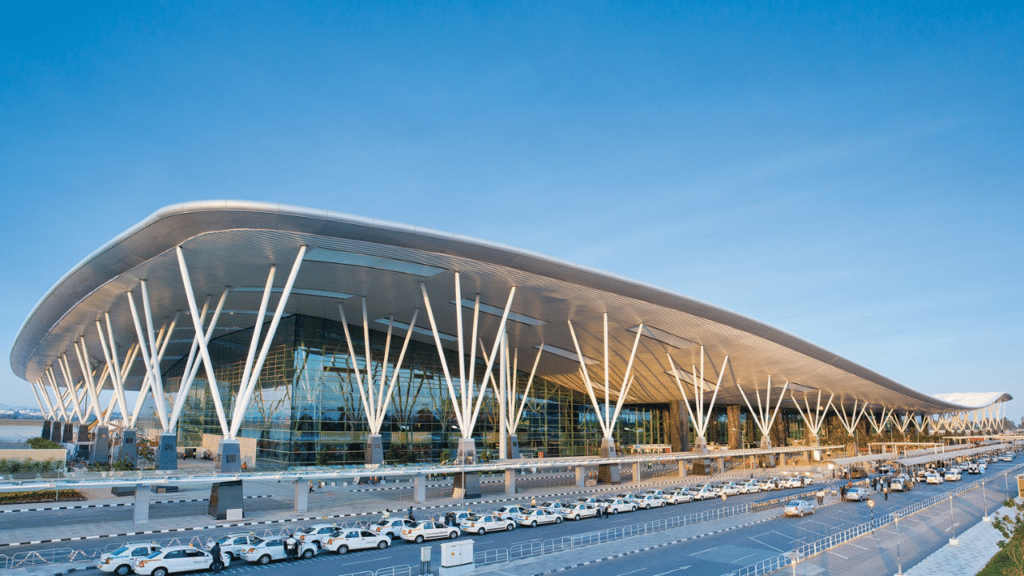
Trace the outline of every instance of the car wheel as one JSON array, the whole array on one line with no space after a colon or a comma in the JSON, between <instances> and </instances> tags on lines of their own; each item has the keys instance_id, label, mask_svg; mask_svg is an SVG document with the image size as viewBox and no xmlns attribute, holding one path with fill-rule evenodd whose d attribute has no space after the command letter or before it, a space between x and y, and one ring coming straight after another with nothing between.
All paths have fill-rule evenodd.
<instances>
[{"instance_id":1,"label":"car wheel","mask_svg":"<svg viewBox=\"0 0 1024 576\"><path fill-rule=\"evenodd\" d=\"M270 563L272 559L270 555L266 554L259 557L258 562L258 563L262 565L266 565Z\"/></svg>"},{"instance_id":2,"label":"car wheel","mask_svg":"<svg viewBox=\"0 0 1024 576\"><path fill-rule=\"evenodd\" d=\"M419 544L423 543L424 539L425 538L421 535L417 535L414 540L416 542L415 543Z\"/></svg>"},{"instance_id":3,"label":"car wheel","mask_svg":"<svg viewBox=\"0 0 1024 576\"><path fill-rule=\"evenodd\" d=\"M635 505L631 507L631 511L635 512L637 509L637 507Z\"/></svg>"},{"instance_id":4,"label":"car wheel","mask_svg":"<svg viewBox=\"0 0 1024 576\"><path fill-rule=\"evenodd\" d=\"M560 524L562 522L562 518L563 517L560 516L556 517L555 522L556 524Z\"/></svg>"},{"instance_id":5,"label":"car wheel","mask_svg":"<svg viewBox=\"0 0 1024 576\"><path fill-rule=\"evenodd\" d=\"M618 514L619 510L616 508L612 508L611 511L612 514L614 515Z\"/></svg>"},{"instance_id":6,"label":"car wheel","mask_svg":"<svg viewBox=\"0 0 1024 576\"><path fill-rule=\"evenodd\" d=\"M579 514L577 514L574 516L574 520L579 521L581 518Z\"/></svg>"},{"instance_id":7,"label":"car wheel","mask_svg":"<svg viewBox=\"0 0 1024 576\"><path fill-rule=\"evenodd\" d=\"M346 554L348 551L348 546L346 545L340 545L336 550L338 554Z\"/></svg>"},{"instance_id":8,"label":"car wheel","mask_svg":"<svg viewBox=\"0 0 1024 576\"><path fill-rule=\"evenodd\" d=\"M482 527L478 529L477 533L479 536L483 536L485 533L485 529Z\"/></svg>"},{"instance_id":9,"label":"car wheel","mask_svg":"<svg viewBox=\"0 0 1024 576\"><path fill-rule=\"evenodd\" d=\"M155 568L152 573L152 576L167 576L168 572L166 568L161 567Z\"/></svg>"},{"instance_id":10,"label":"car wheel","mask_svg":"<svg viewBox=\"0 0 1024 576\"><path fill-rule=\"evenodd\" d=\"M531 527L537 527L538 524L536 520L535 520L531 522Z\"/></svg>"},{"instance_id":11,"label":"car wheel","mask_svg":"<svg viewBox=\"0 0 1024 576\"><path fill-rule=\"evenodd\" d=\"M311 549L306 549L302 554L302 558L306 559L310 559L311 558L315 555L315 551Z\"/></svg>"},{"instance_id":12,"label":"car wheel","mask_svg":"<svg viewBox=\"0 0 1024 576\"><path fill-rule=\"evenodd\" d=\"M388 548L389 544L390 543L386 540L382 540L377 544L377 548L382 550Z\"/></svg>"},{"instance_id":13,"label":"car wheel","mask_svg":"<svg viewBox=\"0 0 1024 576\"><path fill-rule=\"evenodd\" d=\"M651 506L650 502L649 504L648 502L645 507L646 510L650 510Z\"/></svg>"},{"instance_id":14,"label":"car wheel","mask_svg":"<svg viewBox=\"0 0 1024 576\"><path fill-rule=\"evenodd\" d=\"M449 539L456 539L458 536L458 532L454 531L453 531L448 534Z\"/></svg>"},{"instance_id":15,"label":"car wheel","mask_svg":"<svg viewBox=\"0 0 1024 576\"><path fill-rule=\"evenodd\" d=\"M115 569L114 573L120 576L126 576L132 572L132 568L128 565L120 565Z\"/></svg>"},{"instance_id":16,"label":"car wheel","mask_svg":"<svg viewBox=\"0 0 1024 576\"><path fill-rule=\"evenodd\" d=\"M515 528L515 524L511 524L511 523L506 526L506 531L513 531Z\"/></svg>"}]
</instances>

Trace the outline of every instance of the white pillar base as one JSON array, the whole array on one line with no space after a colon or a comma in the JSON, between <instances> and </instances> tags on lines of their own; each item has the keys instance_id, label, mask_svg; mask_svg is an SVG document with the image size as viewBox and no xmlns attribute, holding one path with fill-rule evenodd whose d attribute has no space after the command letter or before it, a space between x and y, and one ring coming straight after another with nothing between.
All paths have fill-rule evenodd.
<instances>
[{"instance_id":1,"label":"white pillar base","mask_svg":"<svg viewBox=\"0 0 1024 576\"><path fill-rule=\"evenodd\" d=\"M953 537L949 539L949 545L952 546L957 546L959 545L959 541L957 538Z\"/></svg>"}]
</instances>

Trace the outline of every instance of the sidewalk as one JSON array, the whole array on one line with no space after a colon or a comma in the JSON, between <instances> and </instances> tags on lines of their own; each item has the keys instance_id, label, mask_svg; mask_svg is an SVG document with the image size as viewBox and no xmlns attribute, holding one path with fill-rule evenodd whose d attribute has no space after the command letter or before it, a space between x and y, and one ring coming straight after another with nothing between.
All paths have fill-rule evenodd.
<instances>
[{"instance_id":1,"label":"sidewalk","mask_svg":"<svg viewBox=\"0 0 1024 576\"><path fill-rule=\"evenodd\" d=\"M958 536L959 545L954 546L947 544L908 570L903 571L907 576L930 576L936 574L953 574L961 576L971 576L979 573L999 550L997 542L1004 537L990 523L982 521ZM1003 506L992 515L993 519L997 516L1008 515L1012 517L1015 511Z\"/></svg>"}]
</instances>

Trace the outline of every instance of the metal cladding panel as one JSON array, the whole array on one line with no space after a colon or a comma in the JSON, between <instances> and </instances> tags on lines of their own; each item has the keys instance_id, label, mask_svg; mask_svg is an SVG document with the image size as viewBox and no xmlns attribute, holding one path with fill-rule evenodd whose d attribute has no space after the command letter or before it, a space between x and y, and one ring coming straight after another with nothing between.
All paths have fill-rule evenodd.
<instances>
[{"instance_id":1,"label":"metal cladding panel","mask_svg":"<svg viewBox=\"0 0 1024 576\"><path fill-rule=\"evenodd\" d=\"M639 283L509 247L420 228L302 208L243 202L218 201L182 204L161 210L90 256L55 285L33 311L16 340L10 359L16 374L32 381L83 333L95 366L103 361L93 322L109 310L121 352L136 336L125 293L133 289L141 309L139 281L147 279L157 327L179 316L174 342L168 347L164 368L188 351L192 327L174 247L182 245L199 306L208 294L215 301L227 285L234 288L224 308L235 312L221 319L222 331L252 327L270 265L277 265L274 287L282 288L301 245L309 248L285 311L338 320L338 303L342 301L350 323L361 322L360 296L366 296L371 324L394 313L396 321L407 322L415 309L424 307L419 285L425 284L441 332L456 333L454 271L460 274L463 298L503 309L511 286L517 286L513 312L544 321L536 326L509 321L510 346L519 349L521 365L543 343L576 354L566 320L572 320L584 356L598 361L587 368L603 399L603 313L609 313L610 395L614 400L622 383L637 324L650 324L684 345L673 345L647 334L641 338L632 374L637 380L627 399L632 402L663 402L681 398L666 354L686 373L700 366L700 345L706 350L705 379L714 384L728 354L729 363L717 401L732 404L744 403L736 387L765 390L770 373L775 393L787 381L838 395L836 400L851 404L855 399L911 411L945 411L964 407L914 391L823 349L751 319ZM537 373L567 387L583 391L577 361L545 353ZM480 314L480 334L489 353L500 320L492 314ZM429 329L426 313L421 309L418 326ZM467 336L472 309L463 309ZM416 334L413 339L432 344L432 337ZM272 313L280 295L271 297L268 313ZM346 294L355 298L330 297L323 292ZM692 386L683 385L692 401Z\"/></svg>"}]
</instances>

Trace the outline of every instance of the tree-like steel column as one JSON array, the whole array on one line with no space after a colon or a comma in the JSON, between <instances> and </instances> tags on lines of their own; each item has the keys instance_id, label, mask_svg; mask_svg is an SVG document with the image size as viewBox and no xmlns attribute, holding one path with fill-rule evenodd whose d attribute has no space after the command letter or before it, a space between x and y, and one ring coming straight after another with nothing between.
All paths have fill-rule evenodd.
<instances>
[{"instance_id":1,"label":"tree-like steel column","mask_svg":"<svg viewBox=\"0 0 1024 576\"><path fill-rule=\"evenodd\" d=\"M383 463L383 446L380 432L398 380L411 336L416 326L419 310L415 309L407 330L397 362L389 380L387 374L394 323L394 316L390 314L379 380L375 380L373 376L368 314L365 297L361 298L363 335L364 341L365 383L359 369L353 341L350 334L349 327L342 303L337 304L349 352L349 356L370 433L367 439L365 451L365 464L375 466Z\"/></svg>"},{"instance_id":2,"label":"tree-like steel column","mask_svg":"<svg viewBox=\"0 0 1024 576\"><path fill-rule=\"evenodd\" d=\"M812 411L809 401L809 396L807 392L804 392L804 408L802 408L799 401L791 390L790 395L797 409L808 428L811 433L811 446L819 446L820 442L819 433L834 399L834 393L832 393L824 407L821 402L822 396L822 391L818 390L815 407Z\"/></svg>"},{"instance_id":3,"label":"tree-like steel column","mask_svg":"<svg viewBox=\"0 0 1024 576\"><path fill-rule=\"evenodd\" d=\"M772 388L772 378L769 374L763 406L759 391L755 387L754 392L758 407L757 411L754 410L746 394L737 381L736 386L749 409L755 423L761 432L760 448L769 451L772 447L770 436L770 431L777 417L789 385L787 380L780 393L774 409L772 411L770 395ZM774 466L774 454L768 454L769 466Z\"/></svg>"},{"instance_id":4,"label":"tree-like steel column","mask_svg":"<svg viewBox=\"0 0 1024 576\"><path fill-rule=\"evenodd\" d=\"M727 368L729 364L729 355L725 357L720 371L707 409L704 408L705 381L705 351L702 345L700 351L701 356L699 370L696 365L691 365L692 373L688 373L677 366L671 355L667 354L668 359L677 387L681 394L683 402L695 430L695 443L693 450L700 453L708 453L706 435L711 419L710 417ZM694 406L692 409L683 384L680 372L690 377L694 387Z\"/></svg>"},{"instance_id":5,"label":"tree-like steel column","mask_svg":"<svg viewBox=\"0 0 1024 576\"><path fill-rule=\"evenodd\" d=\"M465 343L462 309L464 305L462 296L460 273L454 273L459 371L459 390L457 394L450 372L425 284L421 282L420 287L442 369L449 392L452 405L461 434L456 461L461 464L470 464L476 462L476 447L472 436L487 387L484 380L477 391L475 387L477 336L479 327L480 295L476 295L474 302L468 373L466 368ZM484 379L491 372L515 295L516 287L512 285L484 372ZM472 473L457 474L454 492L455 498L480 497L479 474Z\"/></svg>"},{"instance_id":6,"label":"tree-like steel column","mask_svg":"<svg viewBox=\"0 0 1024 576\"><path fill-rule=\"evenodd\" d=\"M631 377L631 371L644 327L642 323L637 327L635 339L617 395L614 410L612 413L610 398L610 388L608 316L606 311L603 315L604 389L604 412L602 416L601 406L597 399L584 356L571 320L567 320L579 362L582 378L595 411L595 415L603 432L599 455L603 458L613 458L617 457L613 436L614 429L622 407L636 378ZM598 482L618 485L621 481L618 464L599 464Z\"/></svg>"},{"instance_id":7,"label":"tree-like steel column","mask_svg":"<svg viewBox=\"0 0 1024 576\"><path fill-rule=\"evenodd\" d=\"M509 352L506 333L503 339L501 360L499 368L499 382L495 382L494 376L490 373L490 381L499 403L499 416L503 431L503 436L508 436L505 440L506 451L501 451L499 458L519 459L519 453L517 432L539 363L544 347L543 343L539 344L537 353L521 399L517 402L517 383L519 349L515 349L511 359L511 365L508 358ZM488 361L486 351L483 358Z\"/></svg>"}]
</instances>

